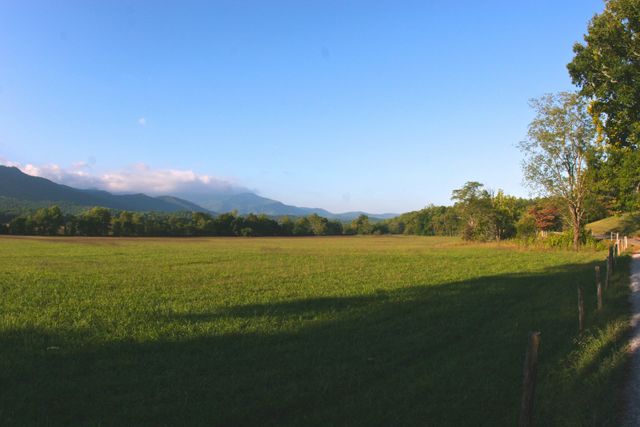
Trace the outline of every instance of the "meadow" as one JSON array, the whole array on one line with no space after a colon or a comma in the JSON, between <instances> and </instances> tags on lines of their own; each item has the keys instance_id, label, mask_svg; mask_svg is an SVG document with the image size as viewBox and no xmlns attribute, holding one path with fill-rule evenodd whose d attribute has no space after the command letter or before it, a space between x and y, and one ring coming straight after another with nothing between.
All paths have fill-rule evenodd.
<instances>
[{"instance_id":1,"label":"meadow","mask_svg":"<svg viewBox=\"0 0 640 427\"><path fill-rule=\"evenodd\" d=\"M618 425L626 364L627 305L626 258L621 258L601 312L595 312L594 266L605 258L605 252L546 251L520 248L512 244L467 244L456 238L394 236L356 237L155 239L2 237L0 245L0 425L278 425L515 425L518 418L524 355L529 331L538 330L542 335L534 420L539 425ZM581 337L577 330L577 282L586 286L587 330Z\"/></svg>"},{"instance_id":2,"label":"meadow","mask_svg":"<svg viewBox=\"0 0 640 427\"><path fill-rule=\"evenodd\" d=\"M623 235L631 236L638 236L640 231L640 216L633 214L625 214L621 215L608 217L591 223L586 225L587 230L589 230L595 235L604 235L609 239L609 233L620 233L622 237Z\"/></svg>"}]
</instances>

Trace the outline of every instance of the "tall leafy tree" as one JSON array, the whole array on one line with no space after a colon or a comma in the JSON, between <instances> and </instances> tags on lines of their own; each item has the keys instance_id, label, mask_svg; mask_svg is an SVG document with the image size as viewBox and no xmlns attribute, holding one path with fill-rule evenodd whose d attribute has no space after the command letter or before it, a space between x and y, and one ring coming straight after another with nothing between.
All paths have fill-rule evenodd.
<instances>
[{"instance_id":1,"label":"tall leafy tree","mask_svg":"<svg viewBox=\"0 0 640 427\"><path fill-rule=\"evenodd\" d=\"M581 89L581 94L591 99L590 112L604 131L610 143L619 146L630 146L637 147L640 140L640 0L610 0L606 2L605 10L590 21L587 33L584 37L584 43L576 43L573 48L575 55L572 61L567 66L573 80Z\"/></svg>"},{"instance_id":2,"label":"tall leafy tree","mask_svg":"<svg viewBox=\"0 0 640 427\"><path fill-rule=\"evenodd\" d=\"M112 229L113 235L118 236L134 236L136 233L135 226L133 221L134 213L127 211L120 211L117 216L112 217Z\"/></svg>"},{"instance_id":3,"label":"tall leafy tree","mask_svg":"<svg viewBox=\"0 0 640 427\"><path fill-rule=\"evenodd\" d=\"M30 218L22 216L20 216L12 219L9 225L9 233L16 235L27 235L31 234L33 230L31 224Z\"/></svg>"},{"instance_id":4,"label":"tall leafy tree","mask_svg":"<svg viewBox=\"0 0 640 427\"><path fill-rule=\"evenodd\" d=\"M512 237L515 235L516 231L515 225L521 215L523 208L519 199L513 196L506 195L503 190L499 190L492 198L493 216L495 223L496 240L500 240Z\"/></svg>"},{"instance_id":5,"label":"tall leafy tree","mask_svg":"<svg viewBox=\"0 0 640 427\"><path fill-rule=\"evenodd\" d=\"M564 202L572 228L574 249L578 250L585 209L585 201L589 188L587 176L587 157L589 152L595 146L596 132L594 124L587 110L587 101L575 93L562 92L557 94L549 94L530 102L536 113L535 119L529 124L528 138L519 145L524 155L523 168L525 180L530 187L541 195L555 197Z\"/></svg>"},{"instance_id":6,"label":"tall leafy tree","mask_svg":"<svg viewBox=\"0 0 640 427\"><path fill-rule=\"evenodd\" d=\"M589 111L596 124L600 140L605 144L600 154L592 158L594 177L599 184L598 189L602 200L615 210L631 210L639 208L640 178L640 95L640 0L608 0L603 12L597 15L590 21L583 43L576 43L573 48L575 55L573 59L568 65L568 70L574 83L579 86L581 95L585 96L590 102Z\"/></svg>"},{"instance_id":7,"label":"tall leafy tree","mask_svg":"<svg viewBox=\"0 0 640 427\"><path fill-rule=\"evenodd\" d=\"M37 234L53 235L57 234L64 222L64 218L61 210L56 204L47 208L38 209L32 217L32 225Z\"/></svg>"},{"instance_id":8,"label":"tall leafy tree","mask_svg":"<svg viewBox=\"0 0 640 427\"><path fill-rule=\"evenodd\" d=\"M95 207L86 211L81 214L78 228L81 234L92 236L106 236L109 234L111 222L111 213L109 209L101 207Z\"/></svg>"},{"instance_id":9,"label":"tall leafy tree","mask_svg":"<svg viewBox=\"0 0 640 427\"><path fill-rule=\"evenodd\" d=\"M286 216L281 219L280 225L281 235L288 236L294 235L293 234L294 226L294 222L290 217Z\"/></svg>"},{"instance_id":10,"label":"tall leafy tree","mask_svg":"<svg viewBox=\"0 0 640 427\"><path fill-rule=\"evenodd\" d=\"M313 234L311 227L311 223L307 217L301 217L295 221L293 229L293 235L298 236L305 236Z\"/></svg>"},{"instance_id":11,"label":"tall leafy tree","mask_svg":"<svg viewBox=\"0 0 640 427\"><path fill-rule=\"evenodd\" d=\"M461 219L464 225L462 231L462 237L466 240L471 240L486 241L500 238L496 225L496 213L493 206L492 195L490 191L484 188L484 185L478 182L467 182L462 188L454 190L452 194L452 199L456 202L455 207L458 211Z\"/></svg>"},{"instance_id":12,"label":"tall leafy tree","mask_svg":"<svg viewBox=\"0 0 640 427\"><path fill-rule=\"evenodd\" d=\"M361 213L358 217L351 222L350 227L356 234L372 234L373 228L368 216Z\"/></svg>"},{"instance_id":13,"label":"tall leafy tree","mask_svg":"<svg viewBox=\"0 0 640 427\"><path fill-rule=\"evenodd\" d=\"M311 230L314 235L327 235L329 230L328 227L328 220L325 218L318 215L314 213L314 214L307 216L310 224Z\"/></svg>"}]
</instances>

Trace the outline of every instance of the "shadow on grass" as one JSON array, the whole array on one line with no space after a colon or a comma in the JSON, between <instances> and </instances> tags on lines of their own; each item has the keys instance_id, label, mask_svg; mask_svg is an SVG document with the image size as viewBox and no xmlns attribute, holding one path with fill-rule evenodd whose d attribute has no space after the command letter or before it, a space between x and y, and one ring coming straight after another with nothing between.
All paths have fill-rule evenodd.
<instances>
[{"instance_id":1,"label":"shadow on grass","mask_svg":"<svg viewBox=\"0 0 640 427\"><path fill-rule=\"evenodd\" d=\"M109 331L72 331L16 330L0 335L0 425L467 425L514 425L518 415L523 357L529 330L542 330L540 377L542 391L536 402L545 425L552 425L557 411L565 411L557 420L602 425L620 394L612 390L598 402L578 398L572 393L580 389L583 395L598 395L607 384L617 381L625 359L616 359L604 375L594 367L610 359L620 344L594 346L585 369L576 369L570 355L576 351L576 281L591 285L593 266L589 265L568 265L535 275L506 275L435 286L410 286L397 291L379 292L359 297L323 298L240 306L203 313L156 315L146 320L187 332L182 338L116 342L102 341ZM594 331L625 315L623 307L624 292L621 286L606 292L607 310L598 314L589 308L588 321ZM198 335L198 325L233 325L233 332ZM595 289L587 294L587 307L595 307Z\"/></svg>"},{"instance_id":2,"label":"shadow on grass","mask_svg":"<svg viewBox=\"0 0 640 427\"><path fill-rule=\"evenodd\" d=\"M637 234L640 229L640 215L633 214L629 214L621 218L620 225L611 231L621 233L622 235L626 235L631 236Z\"/></svg>"}]
</instances>

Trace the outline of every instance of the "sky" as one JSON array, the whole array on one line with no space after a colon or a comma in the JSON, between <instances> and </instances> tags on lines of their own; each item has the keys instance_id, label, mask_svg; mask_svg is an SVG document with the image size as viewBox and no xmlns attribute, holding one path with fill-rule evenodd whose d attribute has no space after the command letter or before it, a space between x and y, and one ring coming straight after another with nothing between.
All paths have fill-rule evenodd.
<instances>
[{"instance_id":1,"label":"sky","mask_svg":"<svg viewBox=\"0 0 640 427\"><path fill-rule=\"evenodd\" d=\"M107 1L56 1L0 0L0 163L77 187L157 194L196 191L249 191L293 205L324 208L333 211L403 212L434 204L450 204L451 191L472 180L517 196L530 195L522 183L521 156L516 144L526 137L527 126L533 116L527 100L547 93L574 89L565 67L572 57L572 45L583 38L589 19L604 8L602 0L443 1Z\"/></svg>"}]
</instances>

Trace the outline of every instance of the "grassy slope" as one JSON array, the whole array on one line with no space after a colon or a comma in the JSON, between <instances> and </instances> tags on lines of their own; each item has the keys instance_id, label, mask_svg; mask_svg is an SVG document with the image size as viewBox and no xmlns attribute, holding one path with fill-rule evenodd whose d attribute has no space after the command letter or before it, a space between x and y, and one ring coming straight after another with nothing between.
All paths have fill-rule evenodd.
<instances>
[{"instance_id":1,"label":"grassy slope","mask_svg":"<svg viewBox=\"0 0 640 427\"><path fill-rule=\"evenodd\" d=\"M543 331L536 413L540 425L615 425L624 363L623 340L626 329L626 287L613 285L605 294L605 311L594 313L593 262L605 254L531 251L488 245L461 245L456 239L408 237L355 237L351 238L243 239L74 239L0 238L0 408L1 425L116 425L131 424L162 425L514 425L518 412L524 351L529 330ZM576 342L576 281L587 284L588 333Z\"/></svg>"},{"instance_id":2,"label":"grassy slope","mask_svg":"<svg viewBox=\"0 0 640 427\"><path fill-rule=\"evenodd\" d=\"M590 223L586 225L587 229L592 231L593 235L603 235L612 232L618 232L624 235L633 236L640 234L640 216L628 214L624 214L624 215L608 217L601 220Z\"/></svg>"}]
</instances>

